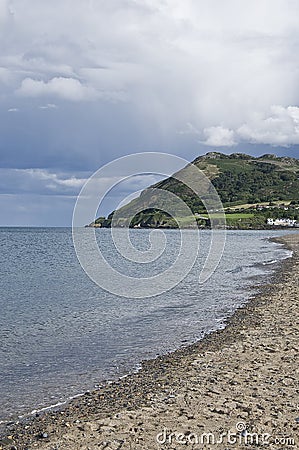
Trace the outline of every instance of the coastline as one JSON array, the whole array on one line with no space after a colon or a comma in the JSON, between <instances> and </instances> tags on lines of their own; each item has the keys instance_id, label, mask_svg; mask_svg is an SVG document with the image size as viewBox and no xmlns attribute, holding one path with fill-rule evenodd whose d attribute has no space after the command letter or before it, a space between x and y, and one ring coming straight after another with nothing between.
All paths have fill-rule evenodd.
<instances>
[{"instance_id":1,"label":"coastline","mask_svg":"<svg viewBox=\"0 0 299 450\"><path fill-rule=\"evenodd\" d=\"M15 448L24 450L33 447L40 449L119 448L125 449L180 448L187 443L176 442L177 434L184 434L185 439L192 434L200 439L203 433L213 433L216 439L224 432L234 432L245 439L247 433L268 433L273 440L277 435L294 440L298 434L299 410L295 402L298 386L298 370L296 342L299 324L295 303L298 297L299 245L299 235L292 235L282 238L273 238L277 242L282 243L294 252L292 258L282 261L274 284L264 286L259 294L248 302L244 307L238 309L228 321L225 328L207 335L203 340L167 355L145 362L140 371L72 401L63 410L56 412L51 411L17 425L11 424L7 430L7 436L0 441L0 448ZM165 429L174 433L170 441L163 442ZM245 440L233 444L233 448L243 448ZM244 423L248 429L236 430L236 424ZM267 448L279 448L274 441ZM287 347L281 348L281 342L285 342ZM285 373L278 371L285 365ZM291 444L282 448L296 448ZM281 396L287 392L284 403ZM225 444L221 443L219 448L225 448ZM212 448L217 448L217 444L213 444ZM196 448L202 448L199 443Z\"/></svg>"}]
</instances>

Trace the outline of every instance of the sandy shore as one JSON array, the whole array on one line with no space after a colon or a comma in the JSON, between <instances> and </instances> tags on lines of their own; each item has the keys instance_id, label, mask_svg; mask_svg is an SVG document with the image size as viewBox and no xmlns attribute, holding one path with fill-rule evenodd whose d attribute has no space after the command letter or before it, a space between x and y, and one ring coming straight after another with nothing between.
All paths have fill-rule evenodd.
<instances>
[{"instance_id":1,"label":"sandy shore","mask_svg":"<svg viewBox=\"0 0 299 450\"><path fill-rule=\"evenodd\" d=\"M261 294L235 313L224 330L212 334L199 343L161 358L146 362L140 372L73 401L62 411L48 413L20 425L11 424L8 428L6 437L0 440L0 448L23 450L41 449L54 450L100 449L113 450L121 449L140 450L189 448L194 450L219 448L225 450L253 448L282 449L299 449L299 352L298 347L299 325L299 235L291 235L283 239L284 243L294 250L294 258L283 263L274 284L265 286Z\"/></svg>"}]
</instances>

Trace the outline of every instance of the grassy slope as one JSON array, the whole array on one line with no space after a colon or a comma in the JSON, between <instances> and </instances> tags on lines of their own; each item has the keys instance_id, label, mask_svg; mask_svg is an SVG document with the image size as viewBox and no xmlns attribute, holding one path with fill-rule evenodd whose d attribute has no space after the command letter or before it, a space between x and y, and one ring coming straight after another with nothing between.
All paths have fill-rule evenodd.
<instances>
[{"instance_id":1,"label":"grassy slope","mask_svg":"<svg viewBox=\"0 0 299 450\"><path fill-rule=\"evenodd\" d=\"M193 162L213 183L225 207L233 208L237 205L247 207L256 204L266 204L270 202L277 203L295 201L299 202L299 160L285 157L276 157L272 155L264 155L258 158L242 154L225 155L213 152L196 158ZM124 218L129 216L134 209L147 210L134 220L133 225L147 226L151 224L155 226L172 226L173 222L168 216L152 209L155 202L155 196L153 192L146 190L141 193L140 197L134 200L119 210L118 214ZM174 178L170 177L150 187L156 189L161 189L171 192L182 199L194 213L203 214L205 211L201 200L185 185ZM240 221L250 221L253 214L242 215L234 214L227 214L228 223ZM192 183L194 174L187 179ZM180 172L188 171L188 166ZM188 223L188 217L183 220Z\"/></svg>"},{"instance_id":2,"label":"grassy slope","mask_svg":"<svg viewBox=\"0 0 299 450\"><path fill-rule=\"evenodd\" d=\"M197 158L193 163L198 167L211 179L225 206L236 204L247 203L251 204L265 202L299 200L299 160L288 158L276 158L264 156L260 158L255 158L245 155L240 156L234 155L229 156L216 153L212 153L202 157ZM160 188L169 190L172 192L182 194L184 198L191 206L196 204L194 200L195 196L187 189L179 185L177 181L170 178L155 185Z\"/></svg>"}]
</instances>

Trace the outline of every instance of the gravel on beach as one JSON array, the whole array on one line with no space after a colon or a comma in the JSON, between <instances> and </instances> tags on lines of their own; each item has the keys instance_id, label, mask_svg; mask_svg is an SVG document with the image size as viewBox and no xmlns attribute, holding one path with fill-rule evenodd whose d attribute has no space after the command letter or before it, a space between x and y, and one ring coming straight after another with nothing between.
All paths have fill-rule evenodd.
<instances>
[{"instance_id":1,"label":"gravel on beach","mask_svg":"<svg viewBox=\"0 0 299 450\"><path fill-rule=\"evenodd\" d=\"M140 371L111 384L107 383L99 389L73 400L61 410L48 412L22 422L9 424L0 440L0 449L37 450L106 450L203 449L220 449L224 450L265 448L270 449L299 449L299 351L298 347L299 327L299 234L292 234L278 240L294 251L293 257L282 263L271 284L264 286L261 292L244 307L237 310L224 329L210 334L197 343L162 357L144 362Z\"/></svg>"}]
</instances>

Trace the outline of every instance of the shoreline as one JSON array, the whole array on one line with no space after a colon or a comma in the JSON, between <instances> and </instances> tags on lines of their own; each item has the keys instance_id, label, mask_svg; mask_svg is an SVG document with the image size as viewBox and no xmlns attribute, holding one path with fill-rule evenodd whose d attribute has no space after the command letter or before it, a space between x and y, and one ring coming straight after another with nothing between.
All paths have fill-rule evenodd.
<instances>
[{"instance_id":1,"label":"shoreline","mask_svg":"<svg viewBox=\"0 0 299 450\"><path fill-rule=\"evenodd\" d=\"M280 261L280 266L275 274L275 283L260 286L260 292L242 307L238 308L232 316L226 320L225 328L213 332L205 336L202 340L173 352L141 363L143 368L95 391L89 392L69 402L56 412L52 410L44 413L35 418L29 417L25 419L18 425L12 424L7 427L6 437L0 440L0 448L11 448L24 449L34 447L40 449L66 448L130 448L135 449L158 448L179 448L183 445L177 442L177 447L166 447L153 438L152 429L146 434L144 424L133 426L138 417L140 421L145 416L151 420L157 416L164 404L164 417L170 414L172 418L167 417L166 423L178 423L172 411L181 391L186 395L190 394L190 385L186 389L185 384L191 383L192 392L198 391L192 380L196 376L189 367L200 365L199 386L204 371L202 366L211 364L211 355L216 354L216 359L226 349L236 344L241 345L245 341L246 330L252 331L261 326L261 311L271 305L273 295L277 296L289 279L295 276L299 257L299 235L292 234L285 237L269 238L276 242L283 243L288 249L293 251L293 257ZM182 415L184 424L179 430L185 430L187 422L189 427L199 415L194 412L195 407L189 408L187 401L181 399L180 408L185 411ZM227 415L225 406L206 405L210 415L210 430L214 431L212 415L224 420ZM208 397L219 396L219 381L217 377L208 381L210 394ZM244 420L249 416L249 405L237 419ZM101 447L101 442L109 442L109 436L111 440L111 446ZM114 443L123 440L121 447L116 447ZM163 423L160 428L156 422L157 432L162 432ZM229 410L229 418L233 415L234 407ZM205 425L199 429L208 430ZM191 428L191 433L195 433L195 429ZM126 435L126 439L117 438ZM188 417L188 409L192 410ZM299 409L295 418L299 417ZM129 423L133 424L130 431Z\"/></svg>"},{"instance_id":2,"label":"shoreline","mask_svg":"<svg viewBox=\"0 0 299 450\"><path fill-rule=\"evenodd\" d=\"M238 300L228 309L214 319L215 323L211 323L209 327L202 327L203 331L201 333L201 327L196 327L188 337L176 345L171 345L166 348L162 348L149 354L144 354L134 359L133 363L128 363L128 359L124 359L123 367L119 365L114 373L108 371L100 376L96 374L86 382L75 384L64 395L50 396L50 390L44 389L43 392L46 397L46 401L40 393L43 391L39 389L31 389L31 395L28 394L27 387L24 388L24 399L21 391L18 397L13 394L14 390L8 386L8 392L11 392L12 403L3 399L3 410L1 411L0 430L0 437L7 423L20 422L36 413L41 413L63 407L76 396L82 396L87 391L93 391L103 384L103 380L108 380L117 381L121 375L128 375L140 369L140 363L157 356L166 354L200 341L204 336L224 327L228 319L234 312L239 307L243 305L259 292L261 286L271 279L278 264L285 258L289 258L291 252L283 249L282 245L273 244L269 243L269 236L277 236L277 233L262 233L249 231L250 236L256 236L260 242L260 245L268 245L270 250L272 249L271 257L260 257L264 262L252 261L249 265L246 261L236 268L236 272L244 273L244 280L240 280L240 288L243 294L238 294L238 290L234 290L234 294ZM58 378L58 385L71 385L67 376ZM255 273L251 275L246 274L247 267ZM234 235L235 231L230 232L232 233L227 232L227 238ZM188 295L181 300L189 302ZM23 383L18 380L17 388ZM230 297L227 295L227 302L230 302ZM252 246L253 253L255 249L255 245ZM227 272L235 272L228 269ZM94 355L90 355L91 361ZM22 405L18 410L18 404ZM238 233L239 237L243 233ZM7 413L5 416L5 409L6 408ZM87 374L92 372L86 371ZM189 328L189 321L187 325ZM49 358L51 361L51 354Z\"/></svg>"},{"instance_id":3,"label":"shoreline","mask_svg":"<svg viewBox=\"0 0 299 450\"><path fill-rule=\"evenodd\" d=\"M180 350L184 350L191 346L199 343L209 335L222 330L226 327L228 322L234 313L243 306L250 302L252 298L259 294L264 285L269 283L275 275L276 271L281 264L292 257L293 251L290 255L264 263L255 263L254 266L258 267L262 266L264 269L263 281L259 280L256 285L251 283L245 285L246 291L248 287L248 298L244 301L225 317L219 319L220 326L211 328L205 332L199 337L194 340L184 343L174 348L147 358L141 359L133 365L127 371L123 371L122 375L108 375L100 379L94 380L94 385L85 386L80 390L73 392L62 399L58 399L52 403L47 402L38 406L34 405L28 407L27 411L11 416L6 419L0 420L0 439L7 424L18 424L33 419L36 414L40 415L65 408L68 404L76 398L81 397L87 392L91 392L96 391L108 384L115 383L122 379L139 372L144 364L159 357L164 357L172 354ZM271 274L266 274L266 266L272 265L274 263L277 269L271 270ZM264 237L265 242L271 241L275 241L280 238L272 237ZM250 278L254 280L259 279L261 275L252 275Z\"/></svg>"},{"instance_id":4,"label":"shoreline","mask_svg":"<svg viewBox=\"0 0 299 450\"><path fill-rule=\"evenodd\" d=\"M266 225L262 227L237 227L233 226L217 227L213 229L222 231L224 230L239 231L290 231L298 232L299 226L286 226L282 225L268 226ZM210 231L212 227L202 227L200 226L196 228L192 227L184 226L179 227L157 226L133 226L128 229L140 230L154 230L158 229L167 230L191 230ZM109 229L112 227L88 224L84 226L84 229L90 229L88 228L97 229ZM115 228L120 229L127 229L126 227L119 226L115 226Z\"/></svg>"}]
</instances>

